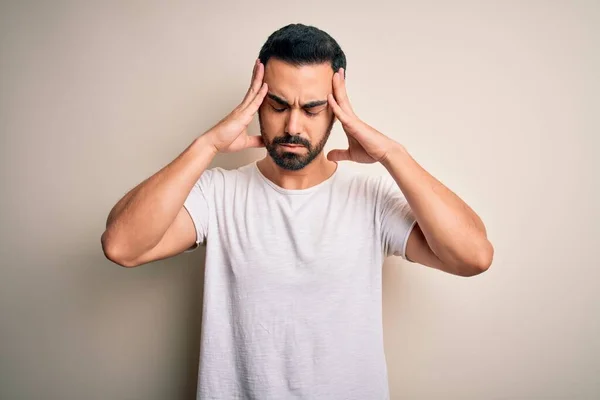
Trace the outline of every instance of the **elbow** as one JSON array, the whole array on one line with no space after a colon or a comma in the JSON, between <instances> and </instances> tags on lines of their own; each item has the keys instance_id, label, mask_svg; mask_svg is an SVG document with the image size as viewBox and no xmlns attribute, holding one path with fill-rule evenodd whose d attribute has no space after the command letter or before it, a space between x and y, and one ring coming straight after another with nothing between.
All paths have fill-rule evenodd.
<instances>
[{"instance_id":1,"label":"elbow","mask_svg":"<svg viewBox=\"0 0 600 400\"><path fill-rule=\"evenodd\" d=\"M488 270L492 264L494 252L494 249L490 242L486 240L483 246L478 246L476 251L471 250L471 254L467 257L462 258L462 261L451 264L455 267L451 269L454 274L464 277L470 277L478 275Z\"/></svg>"},{"instance_id":2,"label":"elbow","mask_svg":"<svg viewBox=\"0 0 600 400\"><path fill-rule=\"evenodd\" d=\"M477 267L483 272L487 271L491 266L493 262L494 254L494 248L490 241L486 240L484 248L480 253L481 253L480 257L480 261Z\"/></svg>"},{"instance_id":3,"label":"elbow","mask_svg":"<svg viewBox=\"0 0 600 400\"><path fill-rule=\"evenodd\" d=\"M101 237L101 243L103 252L106 258L110 261L122 267L127 268L131 268L136 267L139 265L131 261L123 256L122 252L116 244L114 240L109 240L107 232L106 230Z\"/></svg>"},{"instance_id":4,"label":"elbow","mask_svg":"<svg viewBox=\"0 0 600 400\"><path fill-rule=\"evenodd\" d=\"M475 276L487 271L491 266L493 262L494 252L494 248L492 244L487 239L484 244L480 247L469 266L469 272L467 276Z\"/></svg>"}]
</instances>

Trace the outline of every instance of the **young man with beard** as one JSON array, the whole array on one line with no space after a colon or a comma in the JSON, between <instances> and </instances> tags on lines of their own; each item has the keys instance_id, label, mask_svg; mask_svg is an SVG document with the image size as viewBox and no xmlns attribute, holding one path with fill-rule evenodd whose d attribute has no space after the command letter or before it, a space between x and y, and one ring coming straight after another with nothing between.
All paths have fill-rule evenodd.
<instances>
[{"instance_id":1,"label":"young man with beard","mask_svg":"<svg viewBox=\"0 0 600 400\"><path fill-rule=\"evenodd\" d=\"M262 47L253 72L250 88L239 107L198 138L176 159L128 193L110 212L102 242L106 257L122 266L133 267L195 249L201 243L206 245L206 262L198 394L201 399L285 399L295 397L306 399L385 399L389 397L383 342L381 303L382 266L385 256L396 255L413 262L465 277L483 272L490 266L494 252L481 219L458 197L418 165L403 146L362 121L353 111L345 90L345 55L333 37L316 28L295 23L273 33ZM267 147L266 158L234 170L206 169L217 153L234 152L251 147ZM348 136L349 148L324 154L323 149L336 118ZM390 175L374 177L351 172L344 160L362 163L381 162ZM250 136L246 128L258 111L261 136Z\"/></svg>"}]
</instances>

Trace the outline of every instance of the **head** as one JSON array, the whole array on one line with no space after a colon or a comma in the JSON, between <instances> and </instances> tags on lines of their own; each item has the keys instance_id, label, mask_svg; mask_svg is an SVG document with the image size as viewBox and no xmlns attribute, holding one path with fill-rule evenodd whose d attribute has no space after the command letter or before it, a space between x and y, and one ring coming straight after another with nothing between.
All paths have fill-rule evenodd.
<instances>
[{"instance_id":1,"label":"head","mask_svg":"<svg viewBox=\"0 0 600 400\"><path fill-rule=\"evenodd\" d=\"M337 42L325 32L314 27L300 24L294 24L283 27L271 34L260 51L259 57L265 68L264 80L268 86L269 90L258 112L261 133L268 153L279 167L288 170L300 170L310 163L321 154L330 134L335 118L333 112L328 106L327 95L333 91L332 77L339 68L346 68L346 57Z\"/></svg>"}]
</instances>

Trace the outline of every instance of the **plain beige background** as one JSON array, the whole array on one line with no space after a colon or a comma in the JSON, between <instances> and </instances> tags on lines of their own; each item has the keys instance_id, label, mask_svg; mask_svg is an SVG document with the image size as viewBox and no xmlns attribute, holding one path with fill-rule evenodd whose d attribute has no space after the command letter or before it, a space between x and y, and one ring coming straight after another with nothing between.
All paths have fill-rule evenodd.
<instances>
[{"instance_id":1,"label":"plain beige background","mask_svg":"<svg viewBox=\"0 0 600 400\"><path fill-rule=\"evenodd\" d=\"M270 32L295 21L315 25L331 33L345 50L348 60L348 91L355 110L362 119L406 146L418 162L472 206L485 222L496 251L493 265L486 273L468 279L391 258L384 266L385 341L392 399L600 399L600 265L595 251L600 247L598 163L600 94L600 7L597 1L397 2L382 1L222 2L30 2L12 1L0 7L0 128L1 132L0 309L0 399L191 399L195 397L201 310L203 250L133 269L121 268L104 258L99 241L109 209L125 192L175 158L190 142L234 108L247 90L253 62ZM232 168L262 157L263 149L217 158L213 164ZM346 140L337 124L326 150L345 146ZM386 173L381 167L354 165L375 174Z\"/></svg>"}]
</instances>

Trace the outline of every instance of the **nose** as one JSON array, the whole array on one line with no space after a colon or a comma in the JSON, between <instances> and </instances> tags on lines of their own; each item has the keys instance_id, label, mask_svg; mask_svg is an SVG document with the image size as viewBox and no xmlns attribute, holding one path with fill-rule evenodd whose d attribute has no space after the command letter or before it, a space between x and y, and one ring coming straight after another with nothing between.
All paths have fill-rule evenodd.
<instances>
[{"instance_id":1,"label":"nose","mask_svg":"<svg viewBox=\"0 0 600 400\"><path fill-rule=\"evenodd\" d=\"M293 136L298 135L301 133L300 124L300 118L299 112L300 114L300 110L294 109L292 108L289 113L288 115L289 115L288 119L286 123L286 133Z\"/></svg>"}]
</instances>

